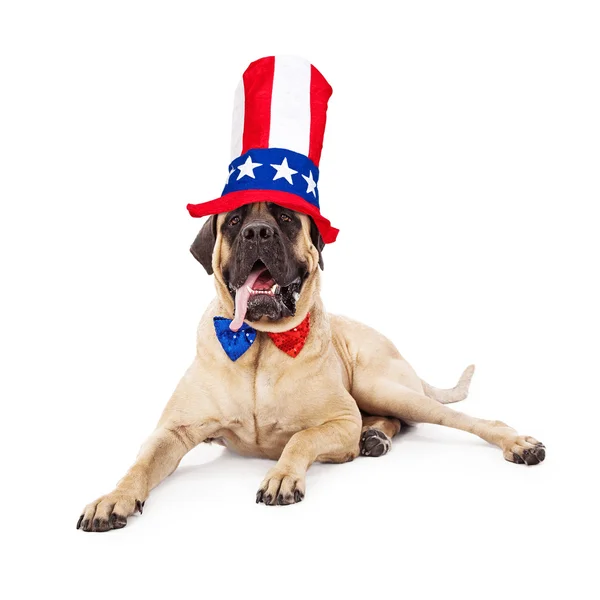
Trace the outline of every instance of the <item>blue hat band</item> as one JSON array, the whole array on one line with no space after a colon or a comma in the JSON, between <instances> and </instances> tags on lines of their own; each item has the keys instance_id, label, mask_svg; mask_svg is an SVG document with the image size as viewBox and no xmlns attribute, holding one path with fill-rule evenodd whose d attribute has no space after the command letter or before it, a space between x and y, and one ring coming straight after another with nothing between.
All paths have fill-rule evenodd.
<instances>
[{"instance_id":1,"label":"blue hat band","mask_svg":"<svg viewBox=\"0 0 600 600\"><path fill-rule=\"evenodd\" d=\"M280 191L295 194L319 209L319 194L317 185L319 176L319 170L309 158L301 154L288 150L276 148L250 150L232 161L229 166L227 182L222 192L223 196L232 192L251 190Z\"/></svg>"}]
</instances>

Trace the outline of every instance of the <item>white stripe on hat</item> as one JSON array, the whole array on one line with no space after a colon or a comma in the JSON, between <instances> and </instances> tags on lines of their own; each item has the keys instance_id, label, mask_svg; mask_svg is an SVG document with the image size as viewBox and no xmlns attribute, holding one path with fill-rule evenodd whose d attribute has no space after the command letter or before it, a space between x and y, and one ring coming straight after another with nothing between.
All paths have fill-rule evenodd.
<instances>
[{"instance_id":1,"label":"white stripe on hat","mask_svg":"<svg viewBox=\"0 0 600 600\"><path fill-rule=\"evenodd\" d=\"M232 127L231 148L231 159L232 161L241 155L243 144L244 116L245 112L245 106L244 83L242 78L235 92L234 99L234 103Z\"/></svg>"},{"instance_id":2,"label":"white stripe on hat","mask_svg":"<svg viewBox=\"0 0 600 600\"><path fill-rule=\"evenodd\" d=\"M271 116L269 140L269 148L282 148L294 151L307 156L309 152L311 115L310 104L311 64L303 59L292 56L276 56L275 61L274 76L271 105Z\"/></svg>"}]
</instances>

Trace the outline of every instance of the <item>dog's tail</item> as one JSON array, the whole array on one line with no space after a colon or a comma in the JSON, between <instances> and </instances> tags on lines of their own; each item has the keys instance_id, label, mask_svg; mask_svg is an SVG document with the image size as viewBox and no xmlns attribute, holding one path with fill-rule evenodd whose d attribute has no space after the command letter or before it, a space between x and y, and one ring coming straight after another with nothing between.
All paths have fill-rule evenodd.
<instances>
[{"instance_id":1,"label":"dog's tail","mask_svg":"<svg viewBox=\"0 0 600 600\"><path fill-rule=\"evenodd\" d=\"M425 394L443 404L448 404L461 401L467 397L472 377L474 373L475 367L474 365L469 365L462 374L456 386L450 389L440 389L432 386L423 380L421 380Z\"/></svg>"}]
</instances>

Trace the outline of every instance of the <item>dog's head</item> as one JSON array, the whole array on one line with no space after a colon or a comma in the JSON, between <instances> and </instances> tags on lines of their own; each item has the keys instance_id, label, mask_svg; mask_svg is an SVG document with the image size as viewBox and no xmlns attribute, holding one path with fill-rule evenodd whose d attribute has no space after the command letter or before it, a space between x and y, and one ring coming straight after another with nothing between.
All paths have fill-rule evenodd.
<instances>
[{"instance_id":1,"label":"dog's head","mask_svg":"<svg viewBox=\"0 0 600 600\"><path fill-rule=\"evenodd\" d=\"M250 322L256 329L266 331L283 331L301 321L309 310L318 289L318 267L323 268L322 251L324 244L316 227L310 217L268 202L245 205L233 211L210 217L204 225L190 248L191 252L210 275L214 273L218 297L236 315L231 329L239 329L243 321Z\"/></svg>"}]
</instances>

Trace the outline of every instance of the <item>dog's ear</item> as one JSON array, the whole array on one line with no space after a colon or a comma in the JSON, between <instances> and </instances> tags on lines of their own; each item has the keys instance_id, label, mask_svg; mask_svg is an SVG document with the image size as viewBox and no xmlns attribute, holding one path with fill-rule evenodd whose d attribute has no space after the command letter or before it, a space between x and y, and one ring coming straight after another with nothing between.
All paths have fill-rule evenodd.
<instances>
[{"instance_id":1,"label":"dog's ear","mask_svg":"<svg viewBox=\"0 0 600 600\"><path fill-rule=\"evenodd\" d=\"M322 271L324 268L324 264L322 255L322 251L325 245L321 236L312 218L311 217L310 224L310 230L311 240L314 246L317 248L319 256L319 265Z\"/></svg>"},{"instance_id":2,"label":"dog's ear","mask_svg":"<svg viewBox=\"0 0 600 600\"><path fill-rule=\"evenodd\" d=\"M191 253L205 269L209 275L213 275L212 262L212 256L214 247L216 240L216 232L217 218L215 214L206 221L189 249Z\"/></svg>"}]
</instances>

